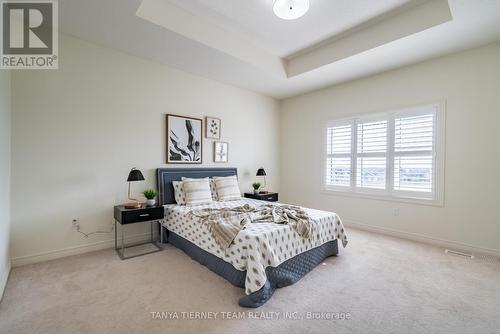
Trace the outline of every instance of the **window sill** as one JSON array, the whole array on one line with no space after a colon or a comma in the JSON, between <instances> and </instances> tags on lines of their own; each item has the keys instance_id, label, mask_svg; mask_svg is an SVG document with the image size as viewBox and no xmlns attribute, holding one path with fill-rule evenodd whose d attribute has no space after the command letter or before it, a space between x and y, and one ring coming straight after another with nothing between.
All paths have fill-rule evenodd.
<instances>
[{"instance_id":1,"label":"window sill","mask_svg":"<svg viewBox=\"0 0 500 334\"><path fill-rule=\"evenodd\" d=\"M419 198L405 197L396 197L384 195L371 194L367 193L355 192L327 189L329 188L323 188L321 193L326 195L337 196L358 198L374 200L385 201L396 202L437 207L444 207L444 200L436 200Z\"/></svg>"}]
</instances>

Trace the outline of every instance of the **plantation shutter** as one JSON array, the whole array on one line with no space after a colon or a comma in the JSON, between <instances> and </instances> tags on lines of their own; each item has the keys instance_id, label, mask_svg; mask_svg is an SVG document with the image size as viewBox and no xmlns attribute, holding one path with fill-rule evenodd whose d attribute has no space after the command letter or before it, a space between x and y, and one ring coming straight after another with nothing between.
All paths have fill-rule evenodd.
<instances>
[{"instance_id":1,"label":"plantation shutter","mask_svg":"<svg viewBox=\"0 0 500 334\"><path fill-rule=\"evenodd\" d=\"M357 127L356 178L356 187L361 188L386 189L386 176L387 154L387 120L378 120L380 121L358 122Z\"/></svg>"},{"instance_id":2,"label":"plantation shutter","mask_svg":"<svg viewBox=\"0 0 500 334\"><path fill-rule=\"evenodd\" d=\"M394 150L394 190L430 193L433 192L434 151L435 141L434 131L435 121L435 113L431 113L409 116L396 116L395 121Z\"/></svg>"},{"instance_id":3,"label":"plantation shutter","mask_svg":"<svg viewBox=\"0 0 500 334\"><path fill-rule=\"evenodd\" d=\"M327 150L326 173L326 185L345 187L350 187L351 179L351 156L352 124L337 126L331 126L327 127Z\"/></svg>"},{"instance_id":4,"label":"plantation shutter","mask_svg":"<svg viewBox=\"0 0 500 334\"><path fill-rule=\"evenodd\" d=\"M325 190L354 193L366 196L401 198L411 201L442 203L444 191L443 175L444 169L442 157L444 149L443 142L444 129L442 105L436 104L423 106L341 120L331 121L326 124L326 137L325 186Z\"/></svg>"}]
</instances>

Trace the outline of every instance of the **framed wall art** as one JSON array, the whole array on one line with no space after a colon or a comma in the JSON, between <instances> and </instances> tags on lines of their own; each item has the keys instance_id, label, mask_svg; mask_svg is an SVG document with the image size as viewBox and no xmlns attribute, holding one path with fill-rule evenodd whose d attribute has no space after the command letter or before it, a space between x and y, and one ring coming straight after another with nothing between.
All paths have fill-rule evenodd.
<instances>
[{"instance_id":1,"label":"framed wall art","mask_svg":"<svg viewBox=\"0 0 500 334\"><path fill-rule=\"evenodd\" d=\"M223 162L228 162L228 143L226 142L214 142L214 162L225 163Z\"/></svg>"},{"instance_id":2,"label":"framed wall art","mask_svg":"<svg viewBox=\"0 0 500 334\"><path fill-rule=\"evenodd\" d=\"M166 114L167 148L167 163L171 163L175 164L179 163L186 164L202 164L202 119L193 118L189 117L170 114Z\"/></svg>"},{"instance_id":3,"label":"framed wall art","mask_svg":"<svg viewBox=\"0 0 500 334\"><path fill-rule=\"evenodd\" d=\"M205 134L206 138L213 139L220 139L221 135L221 120L217 118L211 117L206 117L205 122Z\"/></svg>"}]
</instances>

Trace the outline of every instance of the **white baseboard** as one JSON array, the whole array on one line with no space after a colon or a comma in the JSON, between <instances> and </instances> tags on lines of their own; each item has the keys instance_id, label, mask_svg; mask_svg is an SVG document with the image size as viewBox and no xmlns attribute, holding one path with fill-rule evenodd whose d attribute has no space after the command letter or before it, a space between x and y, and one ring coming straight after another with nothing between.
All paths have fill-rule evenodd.
<instances>
[{"instance_id":1,"label":"white baseboard","mask_svg":"<svg viewBox=\"0 0 500 334\"><path fill-rule=\"evenodd\" d=\"M407 232L381 227L361 223L346 219L342 219L343 222L346 227L350 227L361 230L392 236L413 241L429 244L447 249L459 251L475 255L486 255L500 257L500 250L496 249L491 249L462 243L428 236L416 233Z\"/></svg>"},{"instance_id":2,"label":"white baseboard","mask_svg":"<svg viewBox=\"0 0 500 334\"><path fill-rule=\"evenodd\" d=\"M8 261L5 268L3 269L5 269L1 277L0 278L0 303L3 298L4 293L7 282L10 274L11 268L11 261Z\"/></svg>"},{"instance_id":3,"label":"white baseboard","mask_svg":"<svg viewBox=\"0 0 500 334\"><path fill-rule=\"evenodd\" d=\"M72 247L29 255L13 258L11 259L12 267L16 267L35 263L47 261L69 256L81 254L110 248L114 248L114 239L107 240L79 246ZM143 233L145 234L140 234L129 236L125 238L125 243L134 243L144 241L150 238L150 233Z\"/></svg>"},{"instance_id":4,"label":"white baseboard","mask_svg":"<svg viewBox=\"0 0 500 334\"><path fill-rule=\"evenodd\" d=\"M361 223L347 219L343 219L343 222L346 227L351 227L357 229L396 237L423 243L429 244L447 249L460 251L477 255L481 254L500 257L500 250L481 247L443 239L437 238L415 233L407 232L381 227ZM1 297L10 272L11 266L16 267L55 259L114 247L114 239L84 245L56 250L29 255L20 257L12 258L5 273L0 279L0 297ZM149 233L135 235L125 238L126 243L132 243L144 241L148 239L150 235Z\"/></svg>"}]
</instances>

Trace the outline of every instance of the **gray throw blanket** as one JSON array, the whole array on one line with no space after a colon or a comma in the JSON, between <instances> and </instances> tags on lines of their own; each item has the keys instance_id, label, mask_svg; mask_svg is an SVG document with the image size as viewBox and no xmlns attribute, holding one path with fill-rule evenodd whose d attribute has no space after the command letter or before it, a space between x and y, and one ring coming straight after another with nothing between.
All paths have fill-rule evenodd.
<instances>
[{"instance_id":1,"label":"gray throw blanket","mask_svg":"<svg viewBox=\"0 0 500 334\"><path fill-rule=\"evenodd\" d=\"M228 248L238 233L249 223L272 222L279 224L288 224L301 236L307 239L312 235L312 220L306 212L299 207L288 205L266 205L255 207L246 204L243 206L232 208L222 208L218 209L212 208L207 208L199 210L193 210L188 213L191 218L196 218L200 223L207 224L211 233L217 244L224 249Z\"/></svg>"}]
</instances>

